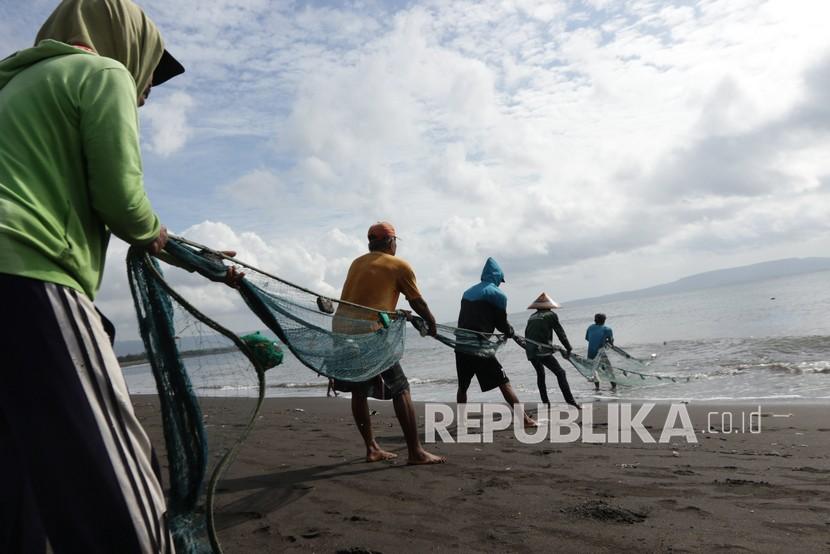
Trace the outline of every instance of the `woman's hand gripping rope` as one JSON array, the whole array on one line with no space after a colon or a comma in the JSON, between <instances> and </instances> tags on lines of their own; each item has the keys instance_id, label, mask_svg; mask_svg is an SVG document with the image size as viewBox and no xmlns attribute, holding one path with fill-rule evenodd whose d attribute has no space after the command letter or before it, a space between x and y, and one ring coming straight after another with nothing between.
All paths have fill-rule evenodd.
<instances>
[{"instance_id":1,"label":"woman's hand gripping rope","mask_svg":"<svg viewBox=\"0 0 830 554\"><path fill-rule=\"evenodd\" d=\"M151 255L156 256L164 249L168 240L168 234L166 226L162 225L160 228L159 235L151 242L144 246Z\"/></svg>"}]
</instances>

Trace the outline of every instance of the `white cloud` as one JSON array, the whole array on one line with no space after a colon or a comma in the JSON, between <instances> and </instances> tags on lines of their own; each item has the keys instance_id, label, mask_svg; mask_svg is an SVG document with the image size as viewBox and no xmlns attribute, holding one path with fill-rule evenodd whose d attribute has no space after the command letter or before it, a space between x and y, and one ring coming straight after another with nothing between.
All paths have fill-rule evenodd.
<instances>
[{"instance_id":1,"label":"white cloud","mask_svg":"<svg viewBox=\"0 0 830 554\"><path fill-rule=\"evenodd\" d=\"M149 123L149 131L150 137L149 144L150 150L163 157L169 156L181 150L185 145L192 132L187 120L188 113L194 106L194 102L191 96L186 93L178 91L158 99L151 97L140 112Z\"/></svg>"},{"instance_id":2,"label":"white cloud","mask_svg":"<svg viewBox=\"0 0 830 554\"><path fill-rule=\"evenodd\" d=\"M229 184L222 187L218 190L218 197L225 201L229 200L238 205L245 207L262 207L278 205L283 200L285 191L280 177L265 169L257 169L240 177Z\"/></svg>"}]
</instances>

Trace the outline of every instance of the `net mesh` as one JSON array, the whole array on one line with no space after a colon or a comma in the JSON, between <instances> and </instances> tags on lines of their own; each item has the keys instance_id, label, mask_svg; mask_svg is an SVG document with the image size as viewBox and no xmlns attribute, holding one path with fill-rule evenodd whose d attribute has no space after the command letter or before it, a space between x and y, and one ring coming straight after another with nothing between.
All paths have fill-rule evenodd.
<instances>
[{"instance_id":1,"label":"net mesh","mask_svg":"<svg viewBox=\"0 0 830 554\"><path fill-rule=\"evenodd\" d=\"M284 282L250 267L239 289L250 310L283 341L300 362L318 374L343 381L356 382L368 380L400 361L404 351L407 318L405 312L384 312L340 302Z\"/></svg>"},{"instance_id":2,"label":"net mesh","mask_svg":"<svg viewBox=\"0 0 830 554\"><path fill-rule=\"evenodd\" d=\"M694 377L688 376L676 376L657 373L647 370L653 359L643 359L635 357L619 347L608 344L601 348L593 359L588 358L572 352L567 359L582 376L594 383L607 382L616 385L624 385L633 386L655 381L678 382L688 382ZM543 356L563 351L562 347L538 342L522 337L515 337L516 342L522 347Z\"/></svg>"},{"instance_id":3,"label":"net mesh","mask_svg":"<svg viewBox=\"0 0 830 554\"><path fill-rule=\"evenodd\" d=\"M483 357L494 357L497 352L507 341L506 335L495 333L486 333L443 325L437 324L434 338L457 352ZM421 318L414 318L413 323L423 337L427 335L427 325Z\"/></svg>"},{"instance_id":4,"label":"net mesh","mask_svg":"<svg viewBox=\"0 0 830 554\"><path fill-rule=\"evenodd\" d=\"M648 371L648 367L652 361L634 357L621 348L609 344L600 349L596 356L592 359L575 354L570 355L569 360L579 373L592 382L606 382L618 385L631 386L642 384L647 381L651 382L656 381L685 382L690 381L691 377L681 377L661 374Z\"/></svg>"}]
</instances>

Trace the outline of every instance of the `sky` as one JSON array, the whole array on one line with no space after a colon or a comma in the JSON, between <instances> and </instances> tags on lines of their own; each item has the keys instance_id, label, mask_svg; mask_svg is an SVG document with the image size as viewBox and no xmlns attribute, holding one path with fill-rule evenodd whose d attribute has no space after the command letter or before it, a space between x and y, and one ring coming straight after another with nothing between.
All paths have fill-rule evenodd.
<instances>
[{"instance_id":1,"label":"sky","mask_svg":"<svg viewBox=\"0 0 830 554\"><path fill-rule=\"evenodd\" d=\"M139 3L159 27L169 50L187 67L186 73L155 89L140 113L146 192L169 230L218 249L236 249L241 259L323 294L338 295L351 260L366 251L366 230L376 220L392 221L400 237L397 254L412 264L425 299L441 322L455 320L462 291L476 283L488 255L504 267L509 312L521 311L543 290L560 302L654 285L695 273L780 258L828 255L830 244L830 37L826 29L830 3L813 1L711 0L677 2L588 0L574 1L275 2L264 0L149 0ZM112 241L98 304L127 339L135 337L135 319L126 279L124 242ZM28 46L57 2L0 0L0 56ZM216 312L243 326L232 291L183 274L173 278Z\"/></svg>"}]
</instances>

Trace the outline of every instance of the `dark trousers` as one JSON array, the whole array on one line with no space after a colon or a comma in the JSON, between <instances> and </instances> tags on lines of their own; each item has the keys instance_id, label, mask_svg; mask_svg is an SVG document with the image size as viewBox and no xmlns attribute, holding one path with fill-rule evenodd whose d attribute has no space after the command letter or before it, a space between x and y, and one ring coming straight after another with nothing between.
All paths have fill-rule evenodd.
<instances>
[{"instance_id":1,"label":"dark trousers","mask_svg":"<svg viewBox=\"0 0 830 554\"><path fill-rule=\"evenodd\" d=\"M556 359L552 355L550 356L536 358L530 361L537 374L537 383L541 398L543 403L550 404L546 388L545 379L545 367L554 373L557 379L559 387L563 394L566 403L573 405L577 404L571 392L565 371L561 367Z\"/></svg>"},{"instance_id":2,"label":"dark trousers","mask_svg":"<svg viewBox=\"0 0 830 554\"><path fill-rule=\"evenodd\" d=\"M141 553L172 551L172 546L166 526L163 492L152 467L150 443L133 412L125 384L103 322L88 298L72 289L45 282L0 274L0 299L5 327L0 335L0 535L0 552L45 553L47 538L55 554L81 552Z\"/></svg>"}]
</instances>

